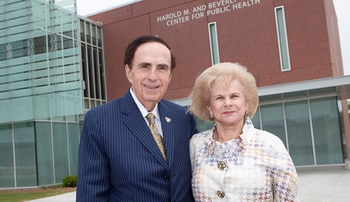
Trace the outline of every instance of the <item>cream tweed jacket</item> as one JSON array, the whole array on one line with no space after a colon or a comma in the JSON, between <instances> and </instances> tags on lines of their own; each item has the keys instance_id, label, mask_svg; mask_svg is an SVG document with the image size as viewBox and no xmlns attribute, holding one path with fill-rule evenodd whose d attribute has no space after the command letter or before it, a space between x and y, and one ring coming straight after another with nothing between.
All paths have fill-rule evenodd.
<instances>
[{"instance_id":1,"label":"cream tweed jacket","mask_svg":"<svg viewBox=\"0 0 350 202\"><path fill-rule=\"evenodd\" d=\"M298 186L298 177L293 162L282 141L276 136L266 131L255 129L249 117L245 123L240 139L235 139L222 143L217 141L212 138L214 128L194 135L190 141L190 153L192 168L192 188L195 201L200 202L222 201L227 202L252 201L281 201L285 202L292 201L299 201L297 196Z\"/></svg>"}]
</instances>

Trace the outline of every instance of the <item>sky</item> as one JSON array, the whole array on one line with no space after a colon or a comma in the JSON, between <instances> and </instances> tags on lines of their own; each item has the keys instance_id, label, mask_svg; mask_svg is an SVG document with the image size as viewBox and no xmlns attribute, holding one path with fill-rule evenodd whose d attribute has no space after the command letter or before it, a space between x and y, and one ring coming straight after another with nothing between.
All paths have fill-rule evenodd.
<instances>
[{"instance_id":1,"label":"sky","mask_svg":"<svg viewBox=\"0 0 350 202\"><path fill-rule=\"evenodd\" d=\"M337 15L338 21L338 25L340 38L342 57L343 61L344 75L350 75L350 16L350 0L333 0L333 1ZM129 4L134 2L141 1L139 0L82 0L77 0L77 11L79 15L84 16L93 14L114 7L118 7Z\"/></svg>"}]
</instances>

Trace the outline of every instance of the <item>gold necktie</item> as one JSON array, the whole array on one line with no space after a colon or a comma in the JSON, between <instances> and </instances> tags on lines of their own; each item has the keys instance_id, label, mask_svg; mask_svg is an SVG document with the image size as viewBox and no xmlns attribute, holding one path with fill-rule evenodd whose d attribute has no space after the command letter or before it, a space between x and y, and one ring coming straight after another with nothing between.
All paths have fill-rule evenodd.
<instances>
[{"instance_id":1,"label":"gold necktie","mask_svg":"<svg viewBox=\"0 0 350 202\"><path fill-rule=\"evenodd\" d=\"M157 127L155 123L155 115L153 113L149 113L146 117L149 123L149 127L154 138L166 162L167 159L165 150L164 141L162 137L159 133Z\"/></svg>"}]
</instances>

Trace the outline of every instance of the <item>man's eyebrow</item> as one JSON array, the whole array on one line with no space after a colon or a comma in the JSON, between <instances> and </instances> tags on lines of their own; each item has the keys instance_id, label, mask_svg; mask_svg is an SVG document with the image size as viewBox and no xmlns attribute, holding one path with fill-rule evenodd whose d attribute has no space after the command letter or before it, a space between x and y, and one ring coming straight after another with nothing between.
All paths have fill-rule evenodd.
<instances>
[{"instance_id":1,"label":"man's eyebrow","mask_svg":"<svg viewBox=\"0 0 350 202\"><path fill-rule=\"evenodd\" d=\"M137 65L138 66L146 66L144 65L150 66L152 64L148 62L142 62Z\"/></svg>"},{"instance_id":2,"label":"man's eyebrow","mask_svg":"<svg viewBox=\"0 0 350 202\"><path fill-rule=\"evenodd\" d=\"M168 68L169 68L169 65L165 63L162 63L157 65L158 66L164 66Z\"/></svg>"},{"instance_id":3,"label":"man's eyebrow","mask_svg":"<svg viewBox=\"0 0 350 202\"><path fill-rule=\"evenodd\" d=\"M147 66L151 66L152 64L148 62L139 62L141 63L137 64L138 67ZM164 67L168 69L171 67L166 63L161 63L156 65L158 67Z\"/></svg>"}]
</instances>

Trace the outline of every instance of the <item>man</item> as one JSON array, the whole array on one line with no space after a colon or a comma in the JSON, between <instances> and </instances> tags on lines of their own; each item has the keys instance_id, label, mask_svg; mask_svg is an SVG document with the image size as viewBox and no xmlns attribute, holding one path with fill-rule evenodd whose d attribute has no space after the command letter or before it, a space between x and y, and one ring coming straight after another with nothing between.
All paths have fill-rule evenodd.
<instances>
[{"instance_id":1,"label":"man","mask_svg":"<svg viewBox=\"0 0 350 202\"><path fill-rule=\"evenodd\" d=\"M194 117L183 107L162 99L167 89L171 79L172 71L175 67L175 59L165 41L155 36L141 36L129 44L126 50L124 61L127 79L131 82L131 87L124 96L87 112L85 117L80 142L79 155L77 195L77 202L97 201L126 202L163 202L167 201L178 202L189 202L194 201L191 189L191 171L189 153L189 140L193 134L197 133ZM154 133L149 129L155 126L146 118L150 112L154 114L156 128ZM162 146L158 146L153 135L162 137L158 142Z\"/></svg>"}]
</instances>

